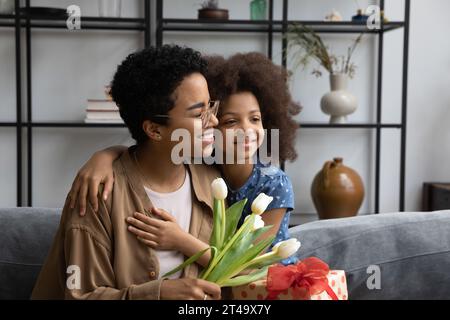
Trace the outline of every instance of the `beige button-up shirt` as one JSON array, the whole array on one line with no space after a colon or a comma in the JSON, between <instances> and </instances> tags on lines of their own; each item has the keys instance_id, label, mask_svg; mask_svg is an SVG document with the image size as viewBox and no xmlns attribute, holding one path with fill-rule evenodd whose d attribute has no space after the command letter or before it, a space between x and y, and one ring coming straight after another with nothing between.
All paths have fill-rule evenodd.
<instances>
[{"instance_id":1,"label":"beige button-up shirt","mask_svg":"<svg viewBox=\"0 0 450 320\"><path fill-rule=\"evenodd\" d=\"M135 211L144 213L144 209L150 209L152 205L144 189L142 179L130 154L134 147L130 147L113 165L115 179L113 191L106 202L102 200L99 191L99 210L96 214L89 205L85 217L80 217L77 209L70 209L68 197L63 208L60 224L48 256L39 276L32 294L32 299L159 299L162 279L158 279L159 273L159 262L153 249L141 243L127 228L126 218L132 216ZM210 187L212 180L221 175L213 166L199 165L189 165L192 188L192 214L189 231L193 235L204 242L208 243L212 230L212 195ZM197 277L201 267L197 263L184 268L182 277Z\"/></svg>"}]
</instances>

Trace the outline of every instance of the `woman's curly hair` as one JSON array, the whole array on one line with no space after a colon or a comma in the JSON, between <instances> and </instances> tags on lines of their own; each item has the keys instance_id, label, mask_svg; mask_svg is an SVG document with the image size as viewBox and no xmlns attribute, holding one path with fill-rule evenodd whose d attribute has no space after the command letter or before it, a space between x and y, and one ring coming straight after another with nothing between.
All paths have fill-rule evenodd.
<instances>
[{"instance_id":1,"label":"woman's curly hair","mask_svg":"<svg viewBox=\"0 0 450 320\"><path fill-rule=\"evenodd\" d=\"M294 145L296 136L296 131L299 127L298 123L292 118L302 110L300 105L292 100L288 86L288 73L285 68L275 65L272 61L262 54L254 52L249 53L239 53L234 55L227 59L219 56L212 56L206 57L208 64L208 70L206 75L211 97L225 102L231 95L242 92L251 92L256 98L259 104L262 116L263 127L268 130L268 144L270 147L270 129L279 129L280 146L279 147L279 155L281 161L290 160L294 160L297 156Z\"/></svg>"},{"instance_id":2,"label":"woman's curly hair","mask_svg":"<svg viewBox=\"0 0 450 320\"><path fill-rule=\"evenodd\" d=\"M149 139L141 127L144 120L150 120L162 124L167 122L166 118L154 117L158 115L166 115L174 105L172 94L186 76L198 72L205 76L207 67L207 63L200 53L190 48L173 45L166 45L159 47L150 47L131 54L119 65L111 83L110 94L119 107L120 114L134 139L139 144Z\"/></svg>"}]
</instances>

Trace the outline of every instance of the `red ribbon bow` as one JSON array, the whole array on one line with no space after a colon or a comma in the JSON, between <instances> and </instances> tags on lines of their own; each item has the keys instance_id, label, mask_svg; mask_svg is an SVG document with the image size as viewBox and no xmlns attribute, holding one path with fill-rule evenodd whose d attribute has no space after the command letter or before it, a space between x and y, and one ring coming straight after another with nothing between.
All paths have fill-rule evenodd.
<instances>
[{"instance_id":1,"label":"red ribbon bow","mask_svg":"<svg viewBox=\"0 0 450 320\"><path fill-rule=\"evenodd\" d=\"M337 296L328 284L327 276L330 270L328 265L321 260L315 257L311 257L303 260L294 265L284 266L280 264L269 267L267 278L267 285L266 285L268 293L267 300L273 300L277 299L279 295L290 288L292 288L292 298L298 300L309 300L312 295L320 294L325 290L333 300L338 300Z\"/></svg>"}]
</instances>

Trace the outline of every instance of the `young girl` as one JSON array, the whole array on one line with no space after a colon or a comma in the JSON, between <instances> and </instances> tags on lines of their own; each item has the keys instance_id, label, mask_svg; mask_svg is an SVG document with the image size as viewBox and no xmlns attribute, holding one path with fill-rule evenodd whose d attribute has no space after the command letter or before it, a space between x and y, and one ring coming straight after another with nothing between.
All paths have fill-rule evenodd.
<instances>
[{"instance_id":1,"label":"young girl","mask_svg":"<svg viewBox=\"0 0 450 320\"><path fill-rule=\"evenodd\" d=\"M212 99L221 100L218 117L219 123L218 127L227 142L226 135L241 130L255 133L251 135L246 134L242 141L236 138L222 148L216 149L216 153L223 152L223 159L226 160L226 153L232 151L237 154L237 149L245 150L243 163L220 164L219 168L229 188L227 201L229 205L247 197L248 201L243 213L239 225L244 221L245 217L251 213L250 205L261 191L274 198L262 217L266 225L274 225L263 237L277 235L272 245L289 238L288 230L290 214L294 207L294 196L291 183L286 174L277 167L257 161L250 161L261 145L264 138L263 129L279 129L279 161L294 160L297 156L293 146L298 125L291 117L300 111L300 106L292 101L288 88L286 70L273 64L268 58L258 53L247 53L245 54L236 54L227 59L218 56L208 58L207 79ZM115 146L96 153L84 166L77 175L71 190L72 204L78 199L81 214L83 215L88 194L95 211L97 207L97 192L100 184L105 183L103 198L108 197L113 184L112 163L126 147ZM181 231L169 213L159 210L161 218L168 223L163 224L140 213L135 213L135 219L129 219L130 226L129 231L137 235L142 242L158 250L177 250L186 254L182 241L183 237L177 236ZM204 244L189 250L189 255L208 246ZM209 260L208 254L198 261L202 265L207 265ZM295 263L298 259L291 257L281 262L285 264Z\"/></svg>"}]
</instances>

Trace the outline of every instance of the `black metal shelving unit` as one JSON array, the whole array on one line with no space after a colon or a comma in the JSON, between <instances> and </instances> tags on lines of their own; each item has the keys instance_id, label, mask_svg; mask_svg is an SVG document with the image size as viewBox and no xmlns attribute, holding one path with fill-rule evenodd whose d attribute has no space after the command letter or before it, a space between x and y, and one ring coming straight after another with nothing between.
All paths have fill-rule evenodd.
<instances>
[{"instance_id":1,"label":"black metal shelving unit","mask_svg":"<svg viewBox=\"0 0 450 320\"><path fill-rule=\"evenodd\" d=\"M319 33L342 34L357 34L363 32L378 37L376 120L374 123L357 123L339 124L317 123L300 123L302 129L325 129L329 128L348 129L362 128L374 130L376 135L375 150L375 204L374 213L379 213L381 133L383 129L398 129L401 133L399 211L404 211L405 191L406 126L407 110L408 47L409 43L410 0L405 0L404 21L382 22L380 30L369 30L364 23L352 22L329 22L309 20L298 21L288 20L288 0L282 0L282 20L274 20L273 16L274 8L274 0L269 0L269 16L267 20L261 21L239 20L215 21L191 19L164 19L163 14L163 0L144 0L144 18L124 18L82 17L82 30L110 30L139 31L143 32L145 40L145 46L149 46L151 42L151 2L156 1L156 26L155 37L156 45L162 45L164 32L201 32L260 33L267 34L268 39L267 56L272 59L274 35L285 35L290 23L302 23ZM26 166L27 205L32 207L32 162L33 128L124 128L125 124L111 124L72 122L33 122L32 111L31 54L31 30L36 28L45 29L66 29L65 18L57 17L45 17L19 13L20 0L15 0L16 15L0 15L0 27L7 27L14 28L15 36L16 82L16 122L0 122L0 128L16 128L17 186L17 206L24 206L22 191L24 174L22 166L24 159L22 151L23 145L24 131L26 131ZM402 82L401 123L382 123L382 90L384 33L400 28L404 29L404 38ZM22 73L21 54L23 49L25 52L26 102L22 101ZM282 65L286 67L287 63L287 40L283 36L281 49L282 54ZM22 30L25 30L25 49L21 45ZM24 102L26 107L25 122L21 111ZM385 0L379 0L380 9L384 10ZM30 7L30 0L26 0L26 7Z\"/></svg>"},{"instance_id":2,"label":"black metal shelving unit","mask_svg":"<svg viewBox=\"0 0 450 320\"><path fill-rule=\"evenodd\" d=\"M24 159L22 151L24 144L24 137L26 137L26 168L27 206L32 206L32 184L33 170L32 166L33 128L124 128L125 124L114 124L71 122L34 122L32 115L32 84L31 80L32 72L31 29L67 29L66 22L67 17L51 16L42 16L24 13L20 11L20 0L15 0L15 14L9 15L0 15L0 27L14 28L15 36L16 92L16 122L0 122L0 128L16 128L17 190L17 206L24 206L23 191L24 180L23 163ZM81 29L72 32L84 32L84 30L106 30L138 31L143 33L145 47L149 46L151 42L151 0L142 0L144 7L144 18L136 18L81 17ZM25 74L26 88L22 84L22 70L25 66ZM25 48L22 48L22 30L25 30ZM22 50L25 50L25 65L21 63ZM30 0L26 0L24 5L27 9L31 7ZM27 101L23 102L22 95L25 91ZM24 105L26 111L25 122L22 110Z\"/></svg>"},{"instance_id":3,"label":"black metal shelving unit","mask_svg":"<svg viewBox=\"0 0 450 320\"><path fill-rule=\"evenodd\" d=\"M156 0L156 45L162 46L164 34L168 32L210 32L243 33L258 33L267 34L268 40L267 55L271 60L273 56L273 41L274 35L285 35L288 29L288 25L294 23L302 23L318 33L337 34L357 34L362 33L373 34L378 40L376 109L375 122L371 123L330 124L326 123L300 123L301 129L324 129L331 128L346 129L363 128L375 130L375 183L374 194L375 204L374 213L380 213L380 169L381 135L383 129L400 129L401 140L400 165L399 211L404 211L405 205L405 171L406 149L407 89L410 10L410 0L405 0L404 21L381 22L380 29L371 30L366 27L366 23L346 21L340 22L329 22L310 20L288 20L288 0L282 0L282 20L274 20L273 16L274 10L274 0L269 0L269 16L267 20L256 21L246 20L221 20L175 19L168 19L163 17L163 0ZM404 29L403 43L402 88L401 119L400 123L382 123L382 88L384 37L385 33L397 29ZM285 68L287 64L287 42L286 37L282 37L282 64ZM384 11L385 5L385 0L379 0L380 11Z\"/></svg>"}]
</instances>

